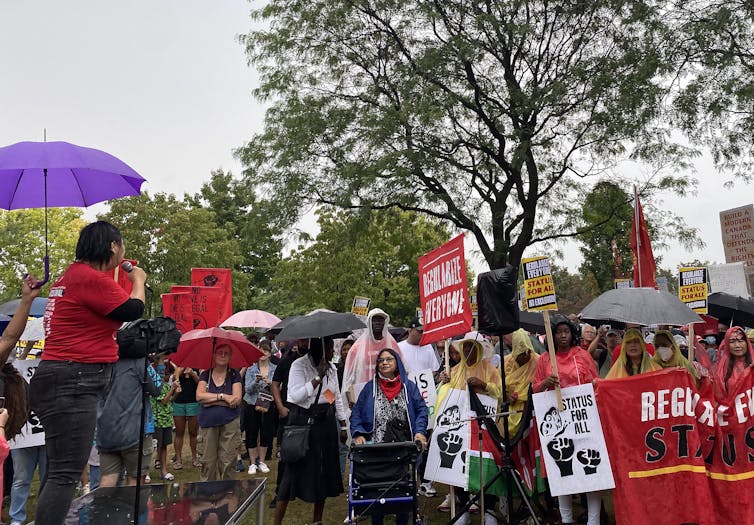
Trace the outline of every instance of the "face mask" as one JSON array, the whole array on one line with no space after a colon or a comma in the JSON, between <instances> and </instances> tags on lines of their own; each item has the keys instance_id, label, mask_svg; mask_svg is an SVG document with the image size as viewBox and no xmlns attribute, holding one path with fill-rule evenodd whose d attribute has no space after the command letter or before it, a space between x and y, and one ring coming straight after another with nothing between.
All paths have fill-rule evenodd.
<instances>
[{"instance_id":1,"label":"face mask","mask_svg":"<svg viewBox=\"0 0 754 525\"><path fill-rule=\"evenodd\" d=\"M667 361L672 357L673 353L673 349L669 347L657 347L656 350L662 361L668 362Z\"/></svg>"}]
</instances>

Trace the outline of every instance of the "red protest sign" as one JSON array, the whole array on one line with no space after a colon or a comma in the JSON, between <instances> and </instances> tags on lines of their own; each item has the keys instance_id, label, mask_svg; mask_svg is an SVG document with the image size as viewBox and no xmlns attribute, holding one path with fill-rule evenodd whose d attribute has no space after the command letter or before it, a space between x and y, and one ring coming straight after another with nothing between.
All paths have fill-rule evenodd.
<instances>
[{"instance_id":1,"label":"red protest sign","mask_svg":"<svg viewBox=\"0 0 754 525\"><path fill-rule=\"evenodd\" d=\"M161 295L164 316L169 317L175 320L177 327L181 333L185 333L192 329L193 325L191 311L192 298L190 293L167 293Z\"/></svg>"},{"instance_id":2,"label":"red protest sign","mask_svg":"<svg viewBox=\"0 0 754 525\"><path fill-rule=\"evenodd\" d=\"M421 341L422 345L468 332L472 325L472 316L466 279L466 274L463 235L459 235L444 245L420 257L418 261L420 295L424 329Z\"/></svg>"},{"instance_id":3,"label":"red protest sign","mask_svg":"<svg viewBox=\"0 0 754 525\"><path fill-rule=\"evenodd\" d=\"M714 433L715 409L710 388L698 392L693 379L686 370L674 368L613 380L600 381L596 390L597 402L616 486L613 493L617 525L648 525L690 523L703 525L717 522L712 513L719 512L719 506L711 503L705 459L709 454L711 446L709 440Z\"/></svg>"},{"instance_id":4,"label":"red protest sign","mask_svg":"<svg viewBox=\"0 0 754 525\"><path fill-rule=\"evenodd\" d=\"M191 317L191 329L202 329L214 327L224 320L223 313L223 302L226 294L221 288L217 287L193 286L171 286L171 293L186 294L190 297L190 308L189 313Z\"/></svg>"},{"instance_id":5,"label":"red protest sign","mask_svg":"<svg viewBox=\"0 0 754 525\"><path fill-rule=\"evenodd\" d=\"M233 314L232 295L232 270L225 268L191 268L191 285L202 287L214 287L222 290L223 294L220 300L219 321L213 323L207 326L215 326L229 317Z\"/></svg>"}]
</instances>

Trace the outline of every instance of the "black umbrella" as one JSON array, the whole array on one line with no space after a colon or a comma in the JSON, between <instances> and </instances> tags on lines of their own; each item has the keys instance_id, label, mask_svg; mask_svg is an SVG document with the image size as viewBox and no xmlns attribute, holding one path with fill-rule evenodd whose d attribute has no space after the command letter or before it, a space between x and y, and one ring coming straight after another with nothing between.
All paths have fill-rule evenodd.
<instances>
[{"instance_id":1,"label":"black umbrella","mask_svg":"<svg viewBox=\"0 0 754 525\"><path fill-rule=\"evenodd\" d=\"M35 297L33 300L29 315L33 317L41 317L44 315L47 303L47 297ZM10 316L14 315L20 303L21 299L13 299L0 305L0 314L4 314Z\"/></svg>"},{"instance_id":2,"label":"black umbrella","mask_svg":"<svg viewBox=\"0 0 754 525\"><path fill-rule=\"evenodd\" d=\"M282 330L296 320L302 316L298 315L295 315L293 316L287 317L283 319L275 325L268 329L265 333L279 334Z\"/></svg>"},{"instance_id":3,"label":"black umbrella","mask_svg":"<svg viewBox=\"0 0 754 525\"><path fill-rule=\"evenodd\" d=\"M301 316L291 321L288 325L284 327L277 337L278 340L289 340L315 338L330 337L345 337L354 330L366 328L366 324L352 313L338 313L332 312L320 311L307 315Z\"/></svg>"},{"instance_id":4,"label":"black umbrella","mask_svg":"<svg viewBox=\"0 0 754 525\"><path fill-rule=\"evenodd\" d=\"M519 313L519 319L520 327L531 333L544 334L545 330L544 317L542 313L543 312L522 310Z\"/></svg>"},{"instance_id":5,"label":"black umbrella","mask_svg":"<svg viewBox=\"0 0 754 525\"><path fill-rule=\"evenodd\" d=\"M715 317L725 324L732 326L736 325L741 326L754 327L754 301L738 296L722 292L719 292L708 295L708 307L709 315Z\"/></svg>"},{"instance_id":6,"label":"black umbrella","mask_svg":"<svg viewBox=\"0 0 754 525\"><path fill-rule=\"evenodd\" d=\"M691 323L701 322L701 318L675 296L666 292L645 288L623 288L606 291L585 307L581 314L581 320L588 322L595 322L599 324L606 322L616 322L629 323L647 326L655 324L681 326Z\"/></svg>"}]
</instances>

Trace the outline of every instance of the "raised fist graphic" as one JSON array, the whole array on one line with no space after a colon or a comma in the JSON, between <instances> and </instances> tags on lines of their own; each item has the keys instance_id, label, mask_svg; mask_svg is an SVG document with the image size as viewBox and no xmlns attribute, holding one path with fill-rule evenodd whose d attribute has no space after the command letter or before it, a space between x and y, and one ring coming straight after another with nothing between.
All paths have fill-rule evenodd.
<instances>
[{"instance_id":1,"label":"raised fist graphic","mask_svg":"<svg viewBox=\"0 0 754 525\"><path fill-rule=\"evenodd\" d=\"M440 450L441 466L443 468L452 468L456 456L461 449L463 444L463 439L458 433L446 432L438 435L437 440L438 446Z\"/></svg>"},{"instance_id":2,"label":"raised fist graphic","mask_svg":"<svg viewBox=\"0 0 754 525\"><path fill-rule=\"evenodd\" d=\"M569 438L561 438L563 437L554 439L548 443L547 448L549 453L556 463L560 471L561 477L569 476L573 474L572 462L575 450L575 446L573 440Z\"/></svg>"},{"instance_id":3,"label":"raised fist graphic","mask_svg":"<svg viewBox=\"0 0 754 525\"><path fill-rule=\"evenodd\" d=\"M592 449L585 449L579 451L576 456L578 460L584 467L584 472L588 475L596 473L597 467L601 461L599 451Z\"/></svg>"}]
</instances>

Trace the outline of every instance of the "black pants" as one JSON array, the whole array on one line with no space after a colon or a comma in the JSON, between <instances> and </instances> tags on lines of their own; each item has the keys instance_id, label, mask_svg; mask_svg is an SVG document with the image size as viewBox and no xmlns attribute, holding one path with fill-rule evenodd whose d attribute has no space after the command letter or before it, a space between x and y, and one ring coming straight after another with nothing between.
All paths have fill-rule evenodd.
<instances>
[{"instance_id":1,"label":"black pants","mask_svg":"<svg viewBox=\"0 0 754 525\"><path fill-rule=\"evenodd\" d=\"M30 396L31 408L38 416L45 430L46 449L48 465L46 477L42 481L37 506L36 525L62 525L69 509L76 486L87 463L95 431L98 401L108 393L115 371L114 364L91 364L62 361L42 361L30 383Z\"/></svg>"},{"instance_id":2,"label":"black pants","mask_svg":"<svg viewBox=\"0 0 754 525\"><path fill-rule=\"evenodd\" d=\"M271 447L274 435L274 422L272 418L274 415L271 411L265 412L260 412L255 409L254 405L246 405L244 417L245 444L247 449L253 448L257 446ZM264 460L264 458L259 459Z\"/></svg>"}]
</instances>

